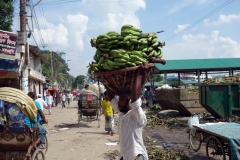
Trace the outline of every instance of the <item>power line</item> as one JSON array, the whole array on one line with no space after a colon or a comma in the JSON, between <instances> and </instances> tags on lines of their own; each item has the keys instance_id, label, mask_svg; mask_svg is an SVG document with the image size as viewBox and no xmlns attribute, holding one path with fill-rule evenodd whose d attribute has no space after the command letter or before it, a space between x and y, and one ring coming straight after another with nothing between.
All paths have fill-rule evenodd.
<instances>
[{"instance_id":1,"label":"power line","mask_svg":"<svg viewBox=\"0 0 240 160\"><path fill-rule=\"evenodd\" d=\"M58 0L60 1L56 1L45 3L42 4L44 5L53 5L65 3L74 2L80 2L83 0ZM123 0L121 1L104 1L100 2L98 1L84 2L87 3L111 3L116 2L120 3L121 2L126 2L137 1L135 0Z\"/></svg>"},{"instance_id":2,"label":"power line","mask_svg":"<svg viewBox=\"0 0 240 160\"><path fill-rule=\"evenodd\" d=\"M34 15L33 15L35 23L36 23L36 26L38 30L37 33L38 31L38 35L42 45L43 43L44 45L44 41L42 36L40 27L38 21L35 10L35 8L33 8L33 11ZM32 5L33 7L33 2Z\"/></svg>"},{"instance_id":3,"label":"power line","mask_svg":"<svg viewBox=\"0 0 240 160\"><path fill-rule=\"evenodd\" d=\"M181 30L175 34L163 40L166 41L170 40L172 39L179 35L187 30L191 28L197 24L201 22L205 19L209 17L215 13L228 5L234 1L235 0L228 0L228 1L224 3L209 13L198 20L187 27Z\"/></svg>"},{"instance_id":4,"label":"power line","mask_svg":"<svg viewBox=\"0 0 240 160\"><path fill-rule=\"evenodd\" d=\"M42 14L44 27L47 37L48 43L50 49L51 51L51 47L50 43L47 29L46 24L44 12L42 4L41 5L41 10L40 11ZM42 13L41 11L42 9ZM40 7L39 6L39 8L40 8Z\"/></svg>"},{"instance_id":5,"label":"power line","mask_svg":"<svg viewBox=\"0 0 240 160\"><path fill-rule=\"evenodd\" d=\"M35 42L36 46L38 46L38 45L34 36L33 34L32 36ZM29 30L31 30L29 26L29 24L27 24Z\"/></svg>"}]
</instances>

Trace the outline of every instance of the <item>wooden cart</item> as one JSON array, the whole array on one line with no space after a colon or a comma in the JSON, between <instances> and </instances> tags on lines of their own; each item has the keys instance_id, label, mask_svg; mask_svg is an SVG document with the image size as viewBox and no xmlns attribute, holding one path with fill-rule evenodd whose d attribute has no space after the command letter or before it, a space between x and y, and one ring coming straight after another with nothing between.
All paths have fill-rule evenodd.
<instances>
[{"instance_id":1,"label":"wooden cart","mask_svg":"<svg viewBox=\"0 0 240 160\"><path fill-rule=\"evenodd\" d=\"M215 159L224 160L230 159L231 160L236 160L240 159L240 124L236 123L222 122L218 122L220 123L207 123L203 124L193 125L194 129L190 130L189 137L191 147L196 151L200 149L202 142L206 142L206 154L209 160Z\"/></svg>"}]
</instances>

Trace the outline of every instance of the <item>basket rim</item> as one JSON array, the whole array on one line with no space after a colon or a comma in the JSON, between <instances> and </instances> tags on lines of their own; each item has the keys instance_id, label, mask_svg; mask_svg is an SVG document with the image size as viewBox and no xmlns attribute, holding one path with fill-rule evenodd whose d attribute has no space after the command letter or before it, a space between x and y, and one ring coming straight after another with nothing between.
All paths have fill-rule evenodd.
<instances>
[{"instance_id":1,"label":"basket rim","mask_svg":"<svg viewBox=\"0 0 240 160\"><path fill-rule=\"evenodd\" d=\"M100 76L107 75L118 74L122 72L126 72L135 70L140 66L134 66L136 67L131 67L115 70L109 71L95 72L94 73L95 76ZM152 67L156 65L152 64L154 63L150 63L149 62L148 67Z\"/></svg>"}]
</instances>

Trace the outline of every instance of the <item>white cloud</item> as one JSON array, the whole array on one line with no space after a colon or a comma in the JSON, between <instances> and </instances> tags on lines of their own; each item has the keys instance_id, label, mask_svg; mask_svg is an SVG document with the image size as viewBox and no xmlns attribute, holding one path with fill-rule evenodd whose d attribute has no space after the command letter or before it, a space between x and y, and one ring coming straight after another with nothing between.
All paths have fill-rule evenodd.
<instances>
[{"instance_id":1,"label":"white cloud","mask_svg":"<svg viewBox=\"0 0 240 160\"><path fill-rule=\"evenodd\" d=\"M215 30L213 30L210 36L202 34L194 35L190 34L182 36L182 41L177 43L170 44L169 46L167 42L166 45L163 49L164 54L163 59L196 59L201 58L199 59L208 58L235 58L240 57L240 43L237 42L228 37L225 37L219 36L219 31Z\"/></svg>"},{"instance_id":2,"label":"white cloud","mask_svg":"<svg viewBox=\"0 0 240 160\"><path fill-rule=\"evenodd\" d=\"M43 29L39 30L35 28L33 33L33 37L34 37L38 45L43 45L50 44L51 46L52 47L60 49L63 49L68 46L68 43L69 41L67 37L68 35L68 29L61 23L56 26L55 26L51 24L46 28L48 29ZM32 44L36 44L35 43L34 39L31 39ZM44 44L42 44L42 39L43 41ZM42 36L39 36L40 35Z\"/></svg>"},{"instance_id":3,"label":"white cloud","mask_svg":"<svg viewBox=\"0 0 240 160\"><path fill-rule=\"evenodd\" d=\"M95 24L95 29L102 31L106 31L111 30L119 31L120 27L125 24L131 24L137 27L140 27L140 22L138 18L135 13L139 10L141 9L145 9L147 3L143 0L137 0L121 3L121 1L119 0L109 3L104 3L100 0L95 1L98 3L89 3L88 4L89 0L85 0L82 2L84 6L88 8L90 12L98 17L98 19L93 19L100 23Z\"/></svg>"},{"instance_id":4,"label":"white cloud","mask_svg":"<svg viewBox=\"0 0 240 160\"><path fill-rule=\"evenodd\" d=\"M207 26L216 26L226 23L230 23L235 21L236 20L240 20L240 14L235 14L225 15L221 14L218 18L218 20L216 21L210 22L210 21L209 19L205 19L204 21L204 25Z\"/></svg>"},{"instance_id":5,"label":"white cloud","mask_svg":"<svg viewBox=\"0 0 240 160\"><path fill-rule=\"evenodd\" d=\"M108 14L107 15L107 19L101 23L100 22L100 27L103 29L114 30L119 32L120 34L120 27L124 25L125 24L130 24L136 27L140 28L140 22L137 17L133 14L125 15L118 13L120 14L114 14L110 13Z\"/></svg>"},{"instance_id":6,"label":"white cloud","mask_svg":"<svg viewBox=\"0 0 240 160\"><path fill-rule=\"evenodd\" d=\"M184 24L182 25L178 25L177 29L173 31L175 32L173 33L177 33L183 30L190 25L188 24Z\"/></svg>"},{"instance_id":7,"label":"white cloud","mask_svg":"<svg viewBox=\"0 0 240 160\"><path fill-rule=\"evenodd\" d=\"M68 24L67 24L69 31L70 34L69 35L70 43L73 49L75 48L78 52L82 50L83 50L84 46L83 39L85 34L87 30L87 26L88 20L89 20L87 16L80 14L76 15L68 15L67 18Z\"/></svg>"}]
</instances>

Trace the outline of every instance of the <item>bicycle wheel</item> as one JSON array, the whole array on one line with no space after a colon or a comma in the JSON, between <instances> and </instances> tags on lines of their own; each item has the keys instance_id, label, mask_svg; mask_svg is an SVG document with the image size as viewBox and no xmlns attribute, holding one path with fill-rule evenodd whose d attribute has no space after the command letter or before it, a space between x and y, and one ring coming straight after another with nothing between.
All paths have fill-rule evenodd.
<instances>
[{"instance_id":1,"label":"bicycle wheel","mask_svg":"<svg viewBox=\"0 0 240 160\"><path fill-rule=\"evenodd\" d=\"M31 158L31 160L45 160L45 155L43 151L44 150L38 149L36 149L33 154Z\"/></svg>"},{"instance_id":2,"label":"bicycle wheel","mask_svg":"<svg viewBox=\"0 0 240 160\"><path fill-rule=\"evenodd\" d=\"M219 139L213 136L210 136L207 141L206 148L206 152L208 159L209 160L226 160L225 154L222 144L219 140Z\"/></svg>"},{"instance_id":3,"label":"bicycle wheel","mask_svg":"<svg viewBox=\"0 0 240 160\"><path fill-rule=\"evenodd\" d=\"M194 151L196 152L200 149L202 142L202 137L201 133L196 130L190 130L189 134L189 138L190 144Z\"/></svg>"},{"instance_id":4,"label":"bicycle wheel","mask_svg":"<svg viewBox=\"0 0 240 160\"><path fill-rule=\"evenodd\" d=\"M45 155L46 156L47 156L48 146L48 141L47 136L46 134L44 138L45 140L45 150L44 148L45 152L44 151Z\"/></svg>"}]
</instances>

